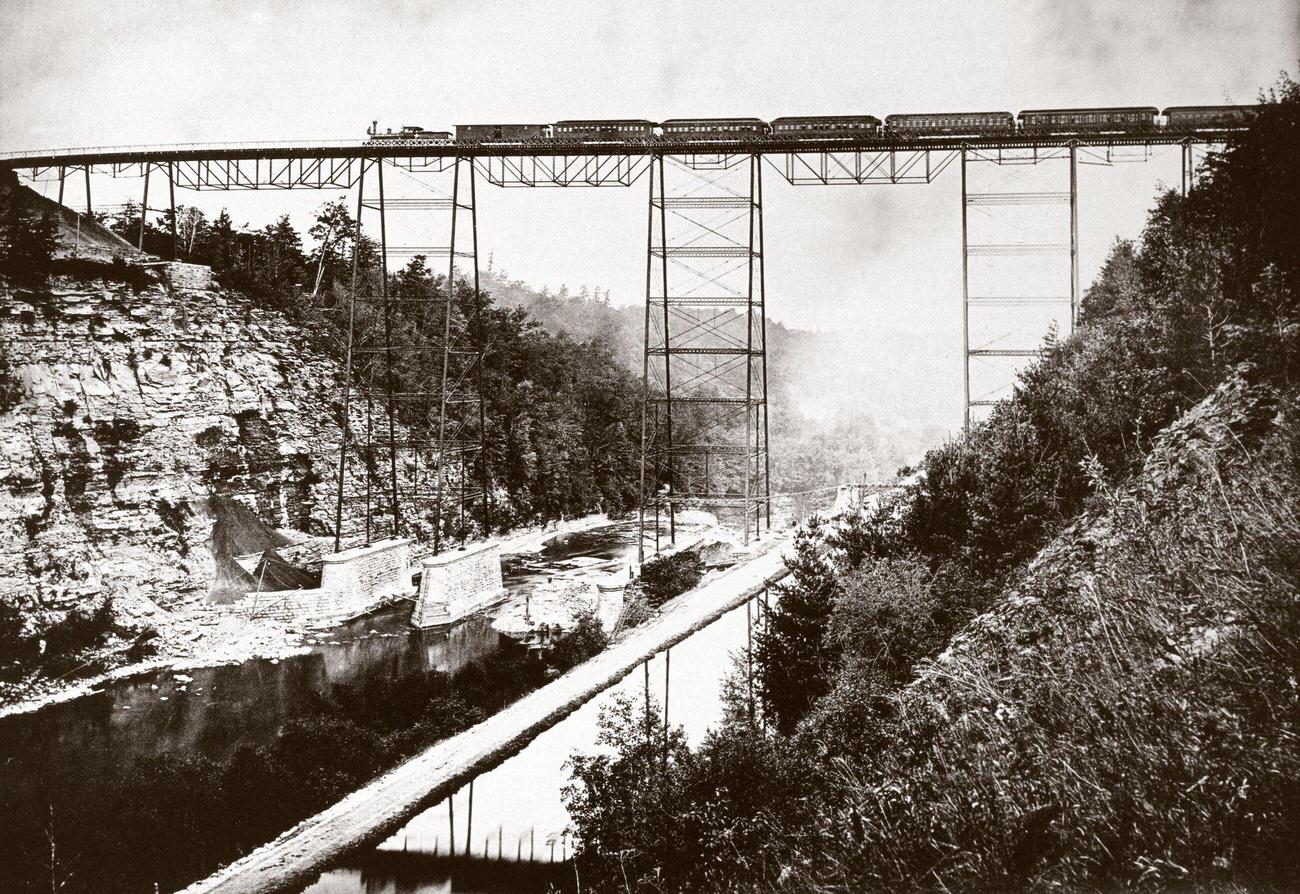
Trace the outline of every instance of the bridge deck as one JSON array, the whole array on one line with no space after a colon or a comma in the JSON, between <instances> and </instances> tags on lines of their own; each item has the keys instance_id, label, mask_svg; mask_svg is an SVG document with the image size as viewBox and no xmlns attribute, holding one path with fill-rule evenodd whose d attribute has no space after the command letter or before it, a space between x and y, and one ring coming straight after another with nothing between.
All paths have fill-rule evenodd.
<instances>
[{"instance_id":1,"label":"bridge deck","mask_svg":"<svg viewBox=\"0 0 1300 894\"><path fill-rule=\"evenodd\" d=\"M733 568L703 586L678 598L659 616L597 656L464 733L438 743L329 808L207 878L186 888L183 894L264 894L297 890L314 880L319 873L347 853L380 843L421 812L434 805L473 778L521 750L529 741L626 676L645 660L684 639L740 605L786 574L780 548L789 541L774 534L751 560Z\"/></svg>"},{"instance_id":2,"label":"bridge deck","mask_svg":"<svg viewBox=\"0 0 1300 894\"><path fill-rule=\"evenodd\" d=\"M249 143L226 143L45 149L0 153L0 169L47 168L61 166L155 164L213 161L388 158L519 157L744 154L783 154L809 152L871 152L1011 148L1047 148L1067 146L1113 146L1191 143L1222 144L1240 131L1154 127L1135 130L1059 135L1022 132L985 136L939 136L901 135L845 139L760 137L729 140L695 140L639 139L616 141L575 141L550 139L521 141L466 141L446 140L396 145L365 144L359 141L332 141Z\"/></svg>"}]
</instances>

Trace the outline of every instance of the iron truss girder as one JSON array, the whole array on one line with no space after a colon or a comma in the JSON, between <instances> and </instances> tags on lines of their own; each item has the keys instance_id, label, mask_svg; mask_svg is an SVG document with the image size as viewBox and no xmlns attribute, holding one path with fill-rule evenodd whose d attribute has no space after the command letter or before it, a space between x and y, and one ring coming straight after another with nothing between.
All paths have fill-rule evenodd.
<instances>
[{"instance_id":1,"label":"iron truss girder","mask_svg":"<svg viewBox=\"0 0 1300 894\"><path fill-rule=\"evenodd\" d=\"M852 185L930 183L960 155L955 149L926 149L900 150L832 150L791 152L775 159L769 155L768 160L788 182L794 185Z\"/></svg>"},{"instance_id":2,"label":"iron truss girder","mask_svg":"<svg viewBox=\"0 0 1300 894\"><path fill-rule=\"evenodd\" d=\"M227 159L177 162L175 167L177 187L194 190L217 190L221 191L300 188L323 189L331 188L352 189L359 179L359 160L348 158L308 158L304 159Z\"/></svg>"},{"instance_id":3,"label":"iron truss girder","mask_svg":"<svg viewBox=\"0 0 1300 894\"><path fill-rule=\"evenodd\" d=\"M1242 129L1181 129L1164 127L1109 133L1084 133L1053 135L1026 133L961 136L912 134L803 139L757 135L740 139L690 141L633 139L622 141L571 142L550 140L498 141L434 141L419 144L378 146L359 143L267 144L224 143L30 150L0 153L0 168L19 169L60 166L99 166L120 162L188 163L198 161L340 159L382 158L396 164L419 166L435 165L434 159L474 158L586 157L609 156L648 159L661 155L687 159L691 168L712 165L731 166L752 155L781 155L791 153L916 151L1025 149L1042 152L1072 146L1102 150L1120 147L1184 144L1213 145L1231 142Z\"/></svg>"},{"instance_id":4,"label":"iron truss girder","mask_svg":"<svg viewBox=\"0 0 1300 894\"><path fill-rule=\"evenodd\" d=\"M629 186L641 176L650 164L650 156L629 154L601 155L576 154L547 156L527 155L481 157L476 163L483 177L492 184L505 187L571 186Z\"/></svg>"}]
</instances>

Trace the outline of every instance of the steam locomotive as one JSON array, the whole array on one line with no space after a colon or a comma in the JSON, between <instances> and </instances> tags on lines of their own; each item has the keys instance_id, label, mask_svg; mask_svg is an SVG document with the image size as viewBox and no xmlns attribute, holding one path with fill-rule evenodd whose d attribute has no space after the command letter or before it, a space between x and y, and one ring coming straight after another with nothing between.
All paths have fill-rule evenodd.
<instances>
[{"instance_id":1,"label":"steam locomotive","mask_svg":"<svg viewBox=\"0 0 1300 894\"><path fill-rule=\"evenodd\" d=\"M549 124L457 124L454 142L474 144L644 142L670 143L700 141L803 140L982 137L1019 134L1027 136L1118 135L1175 130L1181 132L1230 130L1247 126L1259 109L1254 105L1170 106L1162 112L1154 106L1027 110L1016 116L1009 112L981 112L890 114L883 121L870 115L808 116L781 117L769 122L750 117L669 119L658 123L643 119L564 120ZM452 142L452 133L407 126L380 134L376 122L367 132L367 145L410 145Z\"/></svg>"}]
</instances>

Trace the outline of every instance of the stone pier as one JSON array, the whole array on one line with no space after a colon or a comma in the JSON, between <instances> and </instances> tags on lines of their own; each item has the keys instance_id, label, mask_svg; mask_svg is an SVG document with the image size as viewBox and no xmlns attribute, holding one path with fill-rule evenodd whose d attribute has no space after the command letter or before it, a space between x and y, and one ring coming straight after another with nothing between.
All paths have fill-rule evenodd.
<instances>
[{"instance_id":1,"label":"stone pier","mask_svg":"<svg viewBox=\"0 0 1300 894\"><path fill-rule=\"evenodd\" d=\"M499 544L495 541L474 545L421 560L422 574L416 606L410 622L418 628L452 623L502 599L506 595L501 572Z\"/></svg>"},{"instance_id":2,"label":"stone pier","mask_svg":"<svg viewBox=\"0 0 1300 894\"><path fill-rule=\"evenodd\" d=\"M411 588L410 539L386 539L323 557L320 588L252 593L226 607L229 612L248 618L264 618L308 626L330 626L365 612L389 598L407 595Z\"/></svg>"}]
</instances>

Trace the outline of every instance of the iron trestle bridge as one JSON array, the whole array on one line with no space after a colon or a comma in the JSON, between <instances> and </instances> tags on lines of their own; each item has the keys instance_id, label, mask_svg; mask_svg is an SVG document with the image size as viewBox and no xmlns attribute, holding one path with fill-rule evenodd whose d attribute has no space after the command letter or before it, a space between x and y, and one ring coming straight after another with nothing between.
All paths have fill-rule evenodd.
<instances>
[{"instance_id":1,"label":"iron trestle bridge","mask_svg":"<svg viewBox=\"0 0 1300 894\"><path fill-rule=\"evenodd\" d=\"M321 189L354 191L357 227L378 238L378 258L364 259L354 250L347 311L346 364L335 511L336 547L344 544L344 508L364 507L364 539L414 535L440 550L445 509L486 527L493 487L489 458L489 422L481 397L484 349L474 324L480 311L477 187L626 187L648 182L641 450L641 556L660 550L662 521L672 542L677 511L693 506L714 509L752 537L771 527L763 174L799 186L929 184L951 167L960 169L961 187L965 422L1004 393L1014 373L1005 365L1036 356L1042 343L1008 340L1006 313L1047 315L1072 330L1080 296L1078 260L1078 165L1146 160L1157 146L1180 147L1182 190L1195 180L1196 153L1231 141L1240 130L1151 125L1060 134L1027 130L978 134L739 135L734 139L671 138L482 140L406 139L99 147L0 153L0 166L56 189L61 205L80 198L93 216L92 175L141 180L140 247L149 211L166 214L177 252L177 191ZM392 334L392 309L409 300L389 293L390 260L418 256L446 263L446 293L425 301L428 313L441 314L443 336L435 342L401 342ZM970 175L987 166L1064 168L1063 182L1048 189L977 187ZM394 359L415 354L431 372L423 390L398 392L393 379ZM1013 238L981 234L980 226L1027 210L1046 216ZM1023 264L1060 262L1060 275L1028 292L1018 287ZM452 324L457 281L471 289L470 324L460 332ZM441 188L412 197L393 194L396 171ZM398 418L425 413L432 437L414 440ZM394 223L415 218L421 239L404 245ZM364 402L364 425L351 418ZM162 179L166 204L156 200Z\"/></svg>"},{"instance_id":2,"label":"iron trestle bridge","mask_svg":"<svg viewBox=\"0 0 1300 894\"><path fill-rule=\"evenodd\" d=\"M92 216L92 175L142 180L140 246L147 212L168 212L176 258L176 190L354 189L358 231L377 234L378 258L367 260L354 250L347 302L346 367L337 477L336 546L343 536L343 506L364 503L365 539L422 534L415 521L430 502L439 522L445 506L486 519L492 492L487 423L481 394L484 348L472 325L453 333L451 322L457 281L469 290L469 317L480 311L477 191L479 180L500 187L629 187L646 182L646 277L641 417L641 557L674 537L676 512L694 506L713 508L743 526L745 542L771 529L772 502L768 440L764 174L799 186L928 184L951 167L960 170L966 422L997 393L972 386L972 370L981 364L1030 359L1040 346L981 331L981 315L1047 310L1072 328L1080 296L1078 260L1078 165L1147 160L1154 146L1180 146L1182 190L1194 182L1196 153L1231 141L1238 131L1155 128L1060 136L1011 133L994 136L790 139L477 142L216 144L52 150L0 154L0 166L57 188L60 204L78 194ZM469 731L436 746L188 890L195 892L267 892L293 889L351 849L376 842L642 663L734 606L748 603L785 572L776 537L761 545L753 560L698 591L614 647ZM400 343L391 331L391 310L404 299L389 290L389 261L414 253L446 262L446 293L424 302L441 320L443 336L433 343ZM1018 164L1060 177L1050 188L977 184L976 174ZM397 391L392 378L394 358L408 352L424 355L430 378L422 391ZM980 227L1026 209L1046 217L1009 239ZM393 195L394 171L445 186L437 198ZM1025 292L1016 271L1032 260L1056 262L1051 281ZM417 439L397 423L397 408L414 406L429 415L431 436ZM421 241L403 246L392 225L415 217ZM167 205L150 205L150 181L165 177ZM981 274L981 264L1005 264L999 273ZM442 527L436 523L431 536L437 550Z\"/></svg>"}]
</instances>

